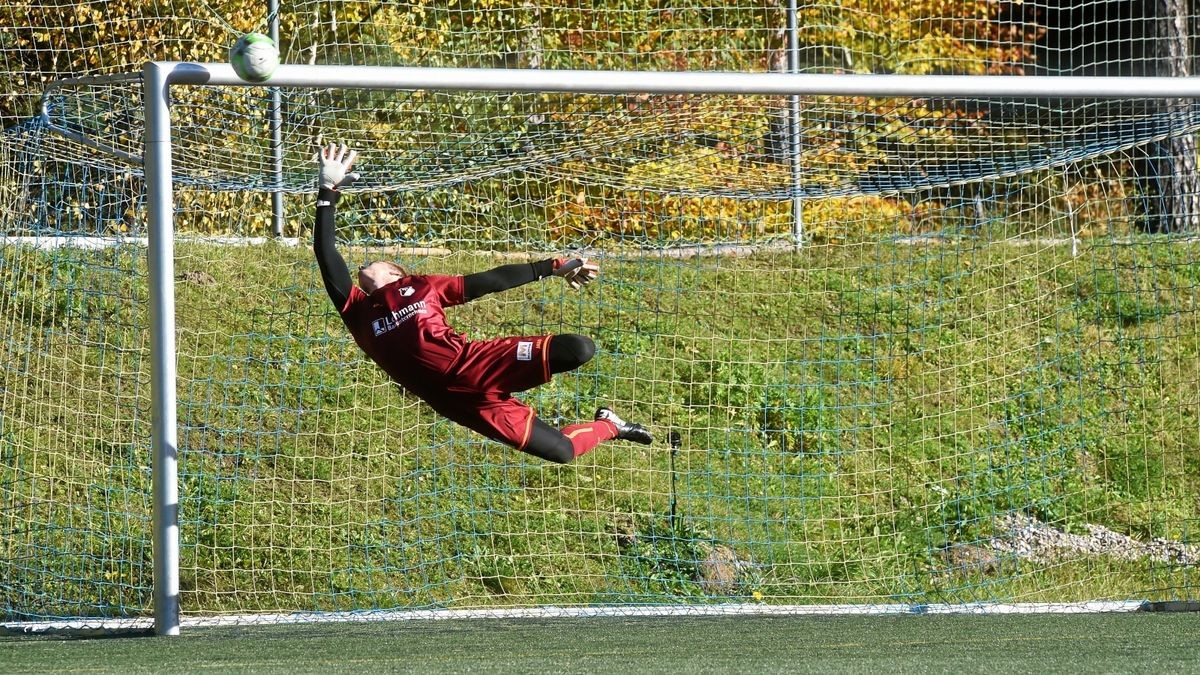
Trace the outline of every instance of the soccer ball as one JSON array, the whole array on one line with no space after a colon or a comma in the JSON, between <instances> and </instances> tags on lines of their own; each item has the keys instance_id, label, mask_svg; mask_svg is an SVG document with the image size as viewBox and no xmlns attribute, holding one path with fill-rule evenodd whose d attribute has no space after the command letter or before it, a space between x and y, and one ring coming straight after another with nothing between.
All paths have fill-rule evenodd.
<instances>
[{"instance_id":1,"label":"soccer ball","mask_svg":"<svg viewBox=\"0 0 1200 675\"><path fill-rule=\"evenodd\" d=\"M235 72L242 79L249 82L265 82L273 75L279 64L279 53L274 41L268 36L258 33L249 33L241 36L229 51L229 61Z\"/></svg>"}]
</instances>

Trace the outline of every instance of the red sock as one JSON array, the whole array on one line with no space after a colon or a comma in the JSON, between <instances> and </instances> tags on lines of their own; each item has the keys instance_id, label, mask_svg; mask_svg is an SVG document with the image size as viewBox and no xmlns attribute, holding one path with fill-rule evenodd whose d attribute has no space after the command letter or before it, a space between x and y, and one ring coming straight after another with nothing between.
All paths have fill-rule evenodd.
<instances>
[{"instance_id":1,"label":"red sock","mask_svg":"<svg viewBox=\"0 0 1200 675\"><path fill-rule=\"evenodd\" d=\"M573 425L562 428L562 432L571 442L574 449L574 456L578 457L591 451L602 442L616 438L618 432L616 426L608 420L601 420Z\"/></svg>"}]
</instances>

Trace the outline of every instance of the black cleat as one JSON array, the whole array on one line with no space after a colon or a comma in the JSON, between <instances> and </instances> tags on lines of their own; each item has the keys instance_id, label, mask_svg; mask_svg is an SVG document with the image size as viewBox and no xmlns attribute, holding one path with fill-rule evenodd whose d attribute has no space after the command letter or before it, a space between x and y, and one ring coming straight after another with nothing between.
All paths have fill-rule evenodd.
<instances>
[{"instance_id":1,"label":"black cleat","mask_svg":"<svg viewBox=\"0 0 1200 675\"><path fill-rule=\"evenodd\" d=\"M601 408L596 411L595 421L605 420L614 424L617 430L617 438L649 446L654 440L651 434L646 428L639 424L625 422L609 408Z\"/></svg>"}]
</instances>

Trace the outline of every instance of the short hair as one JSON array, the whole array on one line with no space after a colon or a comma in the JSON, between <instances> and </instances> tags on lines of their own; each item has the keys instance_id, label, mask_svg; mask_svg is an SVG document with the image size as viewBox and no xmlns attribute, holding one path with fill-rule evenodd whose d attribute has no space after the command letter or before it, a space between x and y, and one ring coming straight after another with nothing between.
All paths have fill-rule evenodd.
<instances>
[{"instance_id":1,"label":"short hair","mask_svg":"<svg viewBox=\"0 0 1200 675\"><path fill-rule=\"evenodd\" d=\"M396 262L384 260L374 261L366 266L369 266L377 263L388 267L399 274L401 277L408 276L407 270Z\"/></svg>"}]
</instances>

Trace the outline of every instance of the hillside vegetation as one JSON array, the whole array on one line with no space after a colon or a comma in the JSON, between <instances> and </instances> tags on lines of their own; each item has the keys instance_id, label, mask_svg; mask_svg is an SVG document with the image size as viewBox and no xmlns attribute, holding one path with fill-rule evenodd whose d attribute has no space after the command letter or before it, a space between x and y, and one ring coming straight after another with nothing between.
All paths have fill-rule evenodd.
<instances>
[{"instance_id":1,"label":"hillside vegetation","mask_svg":"<svg viewBox=\"0 0 1200 675\"><path fill-rule=\"evenodd\" d=\"M964 562L955 551L986 551L1004 516L1017 512L1072 532L1097 523L1137 538L1194 541L1200 498L1197 296L1200 275L1194 244L1148 241L1122 245L1093 242L1078 254L1054 243L815 246L793 253L673 260L627 255L603 259L603 279L579 294L547 282L452 309L451 320L474 337L571 331L593 335L600 349L594 362L526 396L550 422L574 422L606 404L650 426L662 441L651 448L610 443L568 467L543 464L455 427L396 389L357 352L325 298L306 248L182 244L177 258L182 567L187 612L673 601L688 598L792 603L1175 597L1194 591L1194 573L1188 565L1078 555L1049 563L1000 554ZM143 254L137 248L42 253L10 248L3 268L8 338L0 342L6 414L0 456L5 605L23 612L138 613L149 605L149 411ZM495 263L494 258L460 254L414 261L425 272L470 272ZM58 574L34 590L21 583L32 555ZM44 284L18 284L15 275L46 265L52 256L58 272ZM677 453L664 442L672 430L681 436Z\"/></svg>"}]
</instances>

